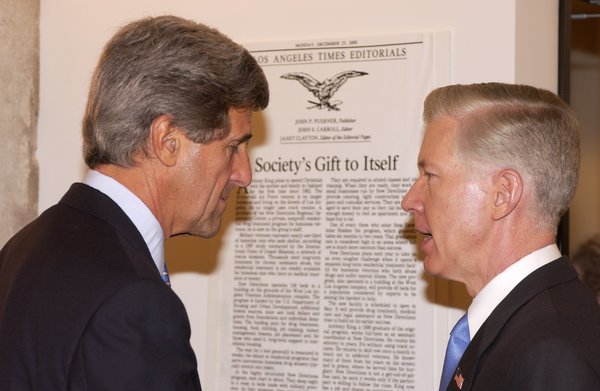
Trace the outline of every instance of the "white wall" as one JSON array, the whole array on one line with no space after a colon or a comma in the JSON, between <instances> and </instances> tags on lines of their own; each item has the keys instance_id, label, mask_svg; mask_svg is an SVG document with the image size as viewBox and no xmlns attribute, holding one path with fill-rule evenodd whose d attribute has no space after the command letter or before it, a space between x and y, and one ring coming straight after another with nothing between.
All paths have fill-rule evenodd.
<instances>
[{"instance_id":1,"label":"white wall","mask_svg":"<svg viewBox=\"0 0 600 391\"><path fill-rule=\"evenodd\" d=\"M557 70L558 0L375 0L365 1L341 0L309 0L297 1L273 0L233 0L220 2L195 0L41 0L41 48L40 111L38 134L38 156L40 167L40 212L57 202L72 182L80 180L85 171L81 156L80 125L90 77L102 47L118 27L133 19L148 15L171 13L212 25L240 43L265 41L395 34L403 32L448 31L452 32L451 55L451 82L456 83L494 81L526 83L556 90ZM201 378L205 371L203 338L206 331L206 307L211 305L207 277L197 272L175 273L173 280L176 289L187 306L193 328L193 343L199 354ZM448 330L441 330L443 336Z\"/></svg>"},{"instance_id":2,"label":"white wall","mask_svg":"<svg viewBox=\"0 0 600 391\"><path fill-rule=\"evenodd\" d=\"M84 2L76 0L41 0L41 64L39 138L38 156L40 164L40 212L55 203L71 182L80 178L84 171L80 150L80 124L90 76L102 47L118 27L133 19L144 16L171 13L197 20L216 27L238 42L247 42L345 36L376 35L429 30L448 30L452 32L452 82L467 83L481 81L525 82L554 89L556 84L557 0L419 0L375 0L367 1L331 0L327 1L313 0L294 1L270 0L212 2L197 0L89 0Z\"/></svg>"}]
</instances>

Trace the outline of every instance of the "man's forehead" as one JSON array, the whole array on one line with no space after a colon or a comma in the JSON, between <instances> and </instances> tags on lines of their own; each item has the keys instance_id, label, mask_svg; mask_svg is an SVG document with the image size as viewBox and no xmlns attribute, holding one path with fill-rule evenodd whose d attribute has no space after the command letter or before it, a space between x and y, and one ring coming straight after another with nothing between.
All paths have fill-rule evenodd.
<instances>
[{"instance_id":1,"label":"man's forehead","mask_svg":"<svg viewBox=\"0 0 600 391\"><path fill-rule=\"evenodd\" d=\"M430 122L426 127L424 136L419 153L417 163L419 168L443 165L448 159L452 157L454 148L454 140L456 136L458 121L451 118L443 118Z\"/></svg>"},{"instance_id":2,"label":"man's forehead","mask_svg":"<svg viewBox=\"0 0 600 391\"><path fill-rule=\"evenodd\" d=\"M236 139L247 135L252 133L252 111L248 109L231 108L229 111L230 129L229 136L226 138L232 139Z\"/></svg>"}]
</instances>

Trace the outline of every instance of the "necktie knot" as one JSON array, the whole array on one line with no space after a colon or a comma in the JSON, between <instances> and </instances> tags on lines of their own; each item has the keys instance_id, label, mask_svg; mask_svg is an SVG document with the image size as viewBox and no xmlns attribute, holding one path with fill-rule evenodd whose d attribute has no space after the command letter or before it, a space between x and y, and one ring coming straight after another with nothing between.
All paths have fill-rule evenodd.
<instances>
[{"instance_id":1,"label":"necktie knot","mask_svg":"<svg viewBox=\"0 0 600 391\"><path fill-rule=\"evenodd\" d=\"M470 341L469 329L468 324L468 317L465 313L459 320L451 331L450 335L463 341L468 342Z\"/></svg>"},{"instance_id":2,"label":"necktie knot","mask_svg":"<svg viewBox=\"0 0 600 391\"><path fill-rule=\"evenodd\" d=\"M470 341L470 337L468 323L468 315L464 314L459 320L452 330L449 339L444 362L444 366L442 372L442 378L440 384L440 391L446 390L449 383L457 368L459 362Z\"/></svg>"}]
</instances>

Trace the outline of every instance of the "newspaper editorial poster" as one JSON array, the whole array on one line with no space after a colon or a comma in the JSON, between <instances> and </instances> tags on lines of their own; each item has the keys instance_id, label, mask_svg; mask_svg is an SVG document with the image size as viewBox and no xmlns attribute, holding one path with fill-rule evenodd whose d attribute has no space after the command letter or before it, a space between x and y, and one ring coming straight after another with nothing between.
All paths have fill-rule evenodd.
<instances>
[{"instance_id":1,"label":"newspaper editorial poster","mask_svg":"<svg viewBox=\"0 0 600 391\"><path fill-rule=\"evenodd\" d=\"M430 90L449 81L449 33L420 33L395 36L266 43L246 46L263 68L270 84L271 98L269 108L255 117L255 136L251 143L252 186L238 191L234 201L235 218L224 242L218 311L214 389L225 391L288 390L425 390L434 388L433 309L426 297L421 263L417 259L411 217L401 211L400 201L418 174L416 162L422 134L422 102Z\"/></svg>"}]
</instances>

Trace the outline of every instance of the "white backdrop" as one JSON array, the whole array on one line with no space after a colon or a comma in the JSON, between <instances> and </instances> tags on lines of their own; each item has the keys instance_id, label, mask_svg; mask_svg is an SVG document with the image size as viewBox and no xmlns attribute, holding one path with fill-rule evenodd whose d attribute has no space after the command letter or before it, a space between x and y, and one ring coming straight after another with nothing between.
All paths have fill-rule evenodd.
<instances>
[{"instance_id":1,"label":"white backdrop","mask_svg":"<svg viewBox=\"0 0 600 391\"><path fill-rule=\"evenodd\" d=\"M85 171L81 156L80 125L90 77L102 47L119 26L139 17L169 13L193 19L211 25L241 43L355 36L386 35L408 32L451 31L451 83L466 83L486 81L519 82L557 90L558 0L394 0L355 1L351 0L306 0L293 2L282 0L232 0L219 2L200 0L85 0L41 0L40 97L40 113L38 129L38 157L40 168L40 185L39 204L40 212L58 201L71 183L81 179ZM197 259L170 261L174 285L187 307L193 330L192 342L197 352L201 378L205 378L208 358L203 355L207 326L211 321L205 314L210 305L210 278L219 271L218 261L211 260L210 268L178 266L178 262L203 262ZM440 307L449 324L453 324L459 312ZM437 330L442 352L448 330ZM217 244L209 245L207 256L214 255Z\"/></svg>"}]
</instances>

